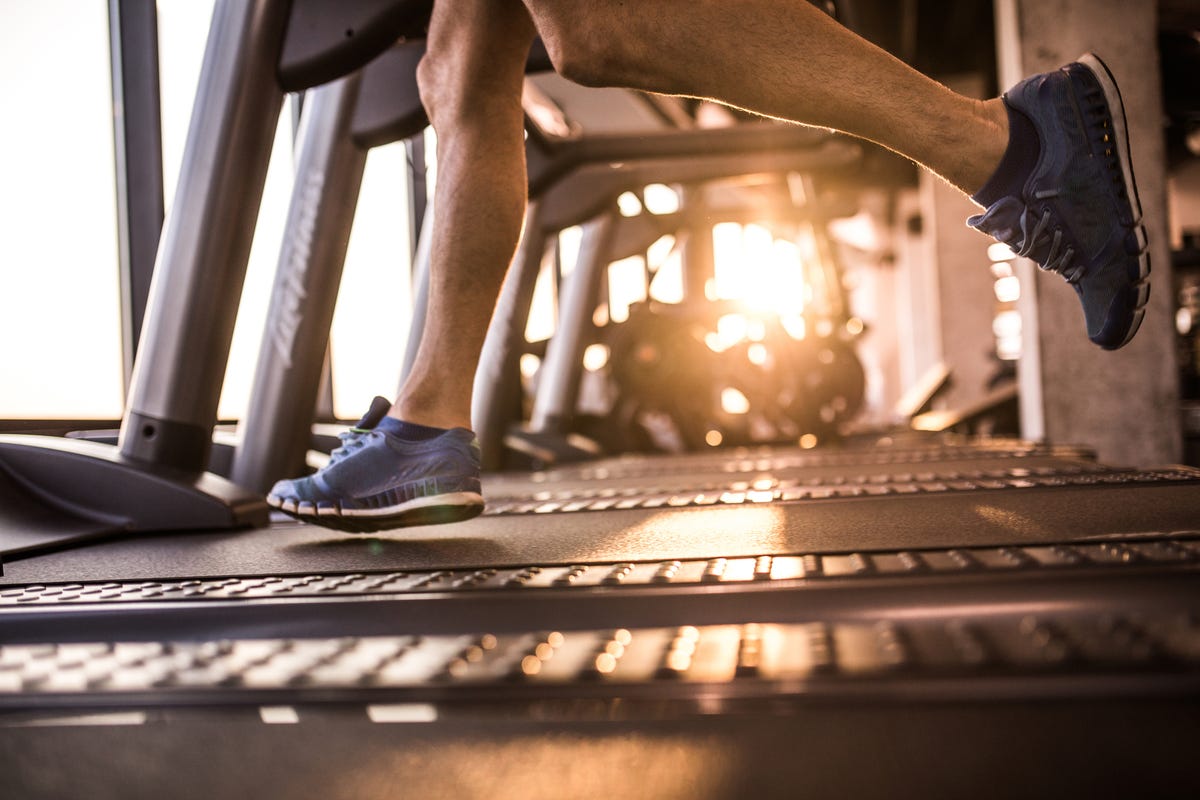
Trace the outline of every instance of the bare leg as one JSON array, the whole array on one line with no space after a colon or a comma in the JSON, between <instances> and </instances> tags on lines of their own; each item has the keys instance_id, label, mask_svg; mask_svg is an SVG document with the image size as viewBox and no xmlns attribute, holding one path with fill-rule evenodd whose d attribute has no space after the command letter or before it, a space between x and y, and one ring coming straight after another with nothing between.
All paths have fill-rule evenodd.
<instances>
[{"instance_id":1,"label":"bare leg","mask_svg":"<svg viewBox=\"0 0 1200 800\"><path fill-rule=\"evenodd\" d=\"M659 0L653 3L630 3L617 0L525 0L559 72L586 85L611 85L713 99L771 117L837 130L880 143L932 170L966 193L973 193L984 184L999 163L1007 142L1007 115L999 100L979 101L960 96L854 34L804 0Z\"/></svg>"},{"instance_id":2,"label":"bare leg","mask_svg":"<svg viewBox=\"0 0 1200 800\"><path fill-rule=\"evenodd\" d=\"M427 40L428 52L417 73L422 98L438 137L438 166L428 311L422 342L412 370L389 414L406 421L437 427L470 427L471 390L479 356L499 290L519 239L527 194L523 136L523 114L520 101L526 58L535 33L528 15L517 0L437 0Z\"/></svg>"}]
</instances>

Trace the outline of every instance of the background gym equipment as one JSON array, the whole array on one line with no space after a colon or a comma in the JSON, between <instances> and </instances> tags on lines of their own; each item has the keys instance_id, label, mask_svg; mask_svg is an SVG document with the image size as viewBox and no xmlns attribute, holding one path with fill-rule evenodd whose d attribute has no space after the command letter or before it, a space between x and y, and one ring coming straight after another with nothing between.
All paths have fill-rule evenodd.
<instances>
[{"instance_id":1,"label":"background gym equipment","mask_svg":"<svg viewBox=\"0 0 1200 800\"><path fill-rule=\"evenodd\" d=\"M616 212L617 196L653 184L696 183L741 175L831 172L848 169L858 160L859 148L846 140L790 126L759 122L720 129L662 130L640 135L602 134L556 138L530 124L527 148L531 204L522 241L501 295L477 373L473 417L488 469L505 465L507 449L534 455L540 461L593 456L595 451L574 449L569 441L586 346L601 340L592 321L609 263L644 249L665 233L676 233L687 217L623 219ZM569 282L561 288L562 321L545 347L545 361L529 424L525 426L519 362L531 347L525 336L533 293L547 253L562 229L584 224L583 244ZM835 319L844 312L835 275L832 296ZM695 221L691 230L693 243L709 235L704 222ZM694 349L690 364L702 371L711 359ZM842 413L854 410L850 388L840 391ZM793 216L818 224L817 210L801 208ZM704 258L692 257L692 269L703 287ZM678 329L670 333L684 349L690 331ZM628 432L611 444L632 444ZM696 303L688 310L695 315L707 303ZM825 380L812 373L815 388ZM531 123L544 115L528 112ZM796 406L808 402L794 397ZM833 353L828 346L816 352ZM819 416L819 401L812 412ZM625 339L638 336L630 330Z\"/></svg>"}]
</instances>

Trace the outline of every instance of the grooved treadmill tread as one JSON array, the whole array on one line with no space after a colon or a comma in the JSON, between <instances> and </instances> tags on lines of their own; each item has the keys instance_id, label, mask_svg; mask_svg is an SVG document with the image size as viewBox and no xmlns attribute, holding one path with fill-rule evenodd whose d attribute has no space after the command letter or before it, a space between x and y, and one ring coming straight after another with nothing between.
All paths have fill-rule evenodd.
<instances>
[{"instance_id":1,"label":"grooved treadmill tread","mask_svg":"<svg viewBox=\"0 0 1200 800\"><path fill-rule=\"evenodd\" d=\"M733 461L711 464L682 473L670 470L649 474L637 464L630 475L617 464L607 467L598 467L585 473L558 471L551 473L498 474L486 476L484 483L485 495L491 500L535 497L540 493L554 493L602 490L656 492L700 491L706 486L728 486L737 482L752 482L761 477L776 483L818 483L822 485L890 479L890 482L910 482L920 475L925 479L950 480L969 474L987 473L1001 475L1024 473L1077 474L1113 471L1089 459L1048 456L993 457L981 454L970 458L917 462L787 465L770 464L764 461L759 469L732 469Z\"/></svg>"},{"instance_id":2,"label":"grooved treadmill tread","mask_svg":"<svg viewBox=\"0 0 1200 800\"><path fill-rule=\"evenodd\" d=\"M141 535L5 563L2 583L162 578L516 565L605 561L704 558L721 556L1014 544L1075 540L1124 533L1186 530L1200 528L1200 487L1194 483L1044 487L883 497L867 497L673 509L662 508L482 517L460 524L412 528L370 536L350 535L289 521L258 530Z\"/></svg>"}]
</instances>

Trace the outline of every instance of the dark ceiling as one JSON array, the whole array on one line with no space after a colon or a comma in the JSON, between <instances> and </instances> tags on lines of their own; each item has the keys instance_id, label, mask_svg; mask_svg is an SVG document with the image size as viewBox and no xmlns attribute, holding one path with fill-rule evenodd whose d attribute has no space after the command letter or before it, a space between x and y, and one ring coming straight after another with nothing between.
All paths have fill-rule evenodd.
<instances>
[{"instance_id":1,"label":"dark ceiling","mask_svg":"<svg viewBox=\"0 0 1200 800\"><path fill-rule=\"evenodd\" d=\"M997 93L992 0L959 0L953 3L942 0L839 0L837 15L843 23L924 73L939 78L954 74L975 73L985 76L987 92L992 95ZM972 43L971 47L963 47L964 42Z\"/></svg>"}]
</instances>

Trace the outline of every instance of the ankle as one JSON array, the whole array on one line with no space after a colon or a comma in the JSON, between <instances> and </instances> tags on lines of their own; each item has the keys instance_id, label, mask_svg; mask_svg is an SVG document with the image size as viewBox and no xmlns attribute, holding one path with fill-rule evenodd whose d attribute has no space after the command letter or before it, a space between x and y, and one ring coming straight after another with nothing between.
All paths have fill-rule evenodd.
<instances>
[{"instance_id":1,"label":"ankle","mask_svg":"<svg viewBox=\"0 0 1200 800\"><path fill-rule=\"evenodd\" d=\"M471 429L471 424L469 412L456 411L452 408L426 405L414 402L406 397L402 397L397 399L388 412L387 417L418 426L445 429L459 427Z\"/></svg>"},{"instance_id":2,"label":"ankle","mask_svg":"<svg viewBox=\"0 0 1200 800\"><path fill-rule=\"evenodd\" d=\"M431 426L398 419L391 416L385 416L376 427L376 430L390 434L400 439L411 442L424 441L433 439L446 433L447 429L440 426Z\"/></svg>"},{"instance_id":3,"label":"ankle","mask_svg":"<svg viewBox=\"0 0 1200 800\"><path fill-rule=\"evenodd\" d=\"M964 176L964 188L974 197L989 183L1001 168L1010 148L1010 112L1001 97L985 101L975 101L973 112L978 123L974 143L976 148L973 157L969 160L967 172Z\"/></svg>"}]
</instances>

